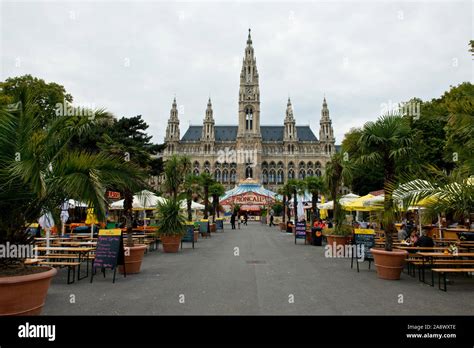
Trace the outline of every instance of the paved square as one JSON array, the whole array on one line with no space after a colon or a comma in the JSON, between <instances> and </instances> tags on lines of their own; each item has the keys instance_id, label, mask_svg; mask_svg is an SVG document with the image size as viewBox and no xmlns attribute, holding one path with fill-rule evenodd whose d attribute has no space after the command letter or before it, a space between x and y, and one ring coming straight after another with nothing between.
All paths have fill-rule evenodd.
<instances>
[{"instance_id":1,"label":"paved square","mask_svg":"<svg viewBox=\"0 0 474 348\"><path fill-rule=\"evenodd\" d=\"M61 270L52 282L43 312L44 315L170 315L174 314L203 315L359 315L379 314L396 315L442 315L474 313L474 279L459 276L452 279L456 282L449 286L446 293L419 282L418 277L414 278L403 273L400 281L378 280L373 267L369 272L367 262L362 264L360 273L350 267L350 260L324 258L324 247L304 245L301 239L295 246L293 235L250 221L248 226L242 226L242 230L231 230L229 225L225 226L225 232L213 234L212 238L200 239L193 250L188 242L184 244L184 249L177 254L165 254L160 250L145 254L140 274L130 275L125 279L118 275L116 283L112 285L112 274L109 270L105 279L99 273L92 285L85 279L70 285L66 284L66 270ZM403 295L403 304L398 304L399 294ZM239 256L234 256L235 248L239 250Z\"/></svg>"}]
</instances>

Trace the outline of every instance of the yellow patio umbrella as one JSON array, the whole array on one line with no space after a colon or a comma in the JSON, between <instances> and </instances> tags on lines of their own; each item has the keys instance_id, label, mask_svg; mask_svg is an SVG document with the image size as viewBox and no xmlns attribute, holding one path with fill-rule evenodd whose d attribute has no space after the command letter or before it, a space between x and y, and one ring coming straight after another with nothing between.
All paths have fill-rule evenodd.
<instances>
[{"instance_id":1,"label":"yellow patio umbrella","mask_svg":"<svg viewBox=\"0 0 474 348\"><path fill-rule=\"evenodd\" d=\"M95 225L99 222L95 213L94 212L94 208L88 208L87 210L87 214L85 222L86 224L90 224L91 226L91 239L93 238L94 226Z\"/></svg>"},{"instance_id":2,"label":"yellow patio umbrella","mask_svg":"<svg viewBox=\"0 0 474 348\"><path fill-rule=\"evenodd\" d=\"M321 209L320 212L320 218L322 219L326 219L328 215L327 210L325 209ZM325 203L325 197L323 196L321 196L321 204Z\"/></svg>"},{"instance_id":3,"label":"yellow patio umbrella","mask_svg":"<svg viewBox=\"0 0 474 348\"><path fill-rule=\"evenodd\" d=\"M373 195L369 194L366 195L358 198L350 202L346 203L342 205L344 210L351 211L368 211L379 210L383 210L383 207L375 206L368 206L364 205L364 202L374 197Z\"/></svg>"}]
</instances>

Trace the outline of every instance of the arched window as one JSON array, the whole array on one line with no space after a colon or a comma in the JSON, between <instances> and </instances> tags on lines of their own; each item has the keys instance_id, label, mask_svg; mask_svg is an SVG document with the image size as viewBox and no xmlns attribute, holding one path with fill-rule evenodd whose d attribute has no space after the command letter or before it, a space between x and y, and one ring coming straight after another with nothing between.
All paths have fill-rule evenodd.
<instances>
[{"instance_id":1,"label":"arched window","mask_svg":"<svg viewBox=\"0 0 474 348\"><path fill-rule=\"evenodd\" d=\"M320 169L316 169L316 176L320 176L319 177L321 176L321 170Z\"/></svg>"},{"instance_id":2,"label":"arched window","mask_svg":"<svg viewBox=\"0 0 474 348\"><path fill-rule=\"evenodd\" d=\"M264 184L268 184L268 174L266 169L264 169L262 173L262 183Z\"/></svg>"},{"instance_id":3,"label":"arched window","mask_svg":"<svg viewBox=\"0 0 474 348\"><path fill-rule=\"evenodd\" d=\"M219 169L216 169L215 172L215 179L217 182L221 182L221 173Z\"/></svg>"},{"instance_id":4,"label":"arched window","mask_svg":"<svg viewBox=\"0 0 474 348\"><path fill-rule=\"evenodd\" d=\"M193 173L195 176L199 176L200 173L198 168L195 168L193 172Z\"/></svg>"},{"instance_id":5,"label":"arched window","mask_svg":"<svg viewBox=\"0 0 474 348\"><path fill-rule=\"evenodd\" d=\"M251 107L247 107L246 110L246 129L248 130L252 130L253 128L253 111Z\"/></svg>"},{"instance_id":6,"label":"arched window","mask_svg":"<svg viewBox=\"0 0 474 348\"><path fill-rule=\"evenodd\" d=\"M228 173L227 169L224 169L222 173L222 181L223 183L227 183L228 181Z\"/></svg>"},{"instance_id":7,"label":"arched window","mask_svg":"<svg viewBox=\"0 0 474 348\"><path fill-rule=\"evenodd\" d=\"M284 173L282 169L281 168L278 172L277 177L277 183L279 184L283 184L284 180Z\"/></svg>"},{"instance_id":8,"label":"arched window","mask_svg":"<svg viewBox=\"0 0 474 348\"><path fill-rule=\"evenodd\" d=\"M252 167L248 166L246 168L246 178L253 178L253 171Z\"/></svg>"},{"instance_id":9,"label":"arched window","mask_svg":"<svg viewBox=\"0 0 474 348\"><path fill-rule=\"evenodd\" d=\"M301 180L305 179L305 172L303 169L299 171L299 179Z\"/></svg>"},{"instance_id":10,"label":"arched window","mask_svg":"<svg viewBox=\"0 0 474 348\"><path fill-rule=\"evenodd\" d=\"M302 160L299 164L299 168L302 169L304 169L305 168L305 164Z\"/></svg>"},{"instance_id":11,"label":"arched window","mask_svg":"<svg viewBox=\"0 0 474 348\"><path fill-rule=\"evenodd\" d=\"M288 172L288 179L294 179L294 173L293 169L290 169Z\"/></svg>"},{"instance_id":12,"label":"arched window","mask_svg":"<svg viewBox=\"0 0 474 348\"><path fill-rule=\"evenodd\" d=\"M232 183L232 184L236 182L236 173L235 169L231 169L230 174L230 183Z\"/></svg>"},{"instance_id":13,"label":"arched window","mask_svg":"<svg viewBox=\"0 0 474 348\"><path fill-rule=\"evenodd\" d=\"M271 184L275 184L276 176L275 177L275 172L272 168L272 170L270 170L269 175L269 183Z\"/></svg>"},{"instance_id":14,"label":"arched window","mask_svg":"<svg viewBox=\"0 0 474 348\"><path fill-rule=\"evenodd\" d=\"M308 169L307 174L308 177L313 177L314 175L313 170L312 169Z\"/></svg>"}]
</instances>

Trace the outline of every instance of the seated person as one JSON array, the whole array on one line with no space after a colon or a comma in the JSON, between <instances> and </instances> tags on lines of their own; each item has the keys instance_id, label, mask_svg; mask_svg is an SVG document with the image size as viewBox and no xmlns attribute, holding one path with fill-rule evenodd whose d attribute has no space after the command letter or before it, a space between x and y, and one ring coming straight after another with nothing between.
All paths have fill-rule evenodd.
<instances>
[{"instance_id":1,"label":"seated person","mask_svg":"<svg viewBox=\"0 0 474 348\"><path fill-rule=\"evenodd\" d=\"M410 235L407 240L407 242L412 245L413 245L418 241L418 237L416 233L416 231L417 230L413 229L410 234Z\"/></svg>"},{"instance_id":2,"label":"seated person","mask_svg":"<svg viewBox=\"0 0 474 348\"><path fill-rule=\"evenodd\" d=\"M414 244L414 246L421 247L434 247L434 242L432 238L426 235L426 231L423 231L421 236Z\"/></svg>"},{"instance_id":3,"label":"seated person","mask_svg":"<svg viewBox=\"0 0 474 348\"><path fill-rule=\"evenodd\" d=\"M402 241L408 238L408 232L405 224L402 224L401 228L398 232L398 240L401 241Z\"/></svg>"}]
</instances>

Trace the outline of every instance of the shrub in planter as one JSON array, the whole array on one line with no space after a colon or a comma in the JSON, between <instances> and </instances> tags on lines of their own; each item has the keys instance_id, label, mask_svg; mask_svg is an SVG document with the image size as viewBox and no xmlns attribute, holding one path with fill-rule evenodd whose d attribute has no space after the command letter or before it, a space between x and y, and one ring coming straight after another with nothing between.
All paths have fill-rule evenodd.
<instances>
[{"instance_id":1,"label":"shrub in planter","mask_svg":"<svg viewBox=\"0 0 474 348\"><path fill-rule=\"evenodd\" d=\"M158 221L159 233L163 247L164 252L171 253L178 252L181 239L185 232L186 226L186 219L184 215L182 215L179 200L170 197L168 200L158 203L157 207L158 215Z\"/></svg>"},{"instance_id":2,"label":"shrub in planter","mask_svg":"<svg viewBox=\"0 0 474 348\"><path fill-rule=\"evenodd\" d=\"M333 245L333 243L336 243L336 247L338 245L346 245L350 240L350 239L352 232L352 227L349 225L342 224L340 228L327 228L323 230L323 233L326 237L328 246L329 245Z\"/></svg>"}]
</instances>

